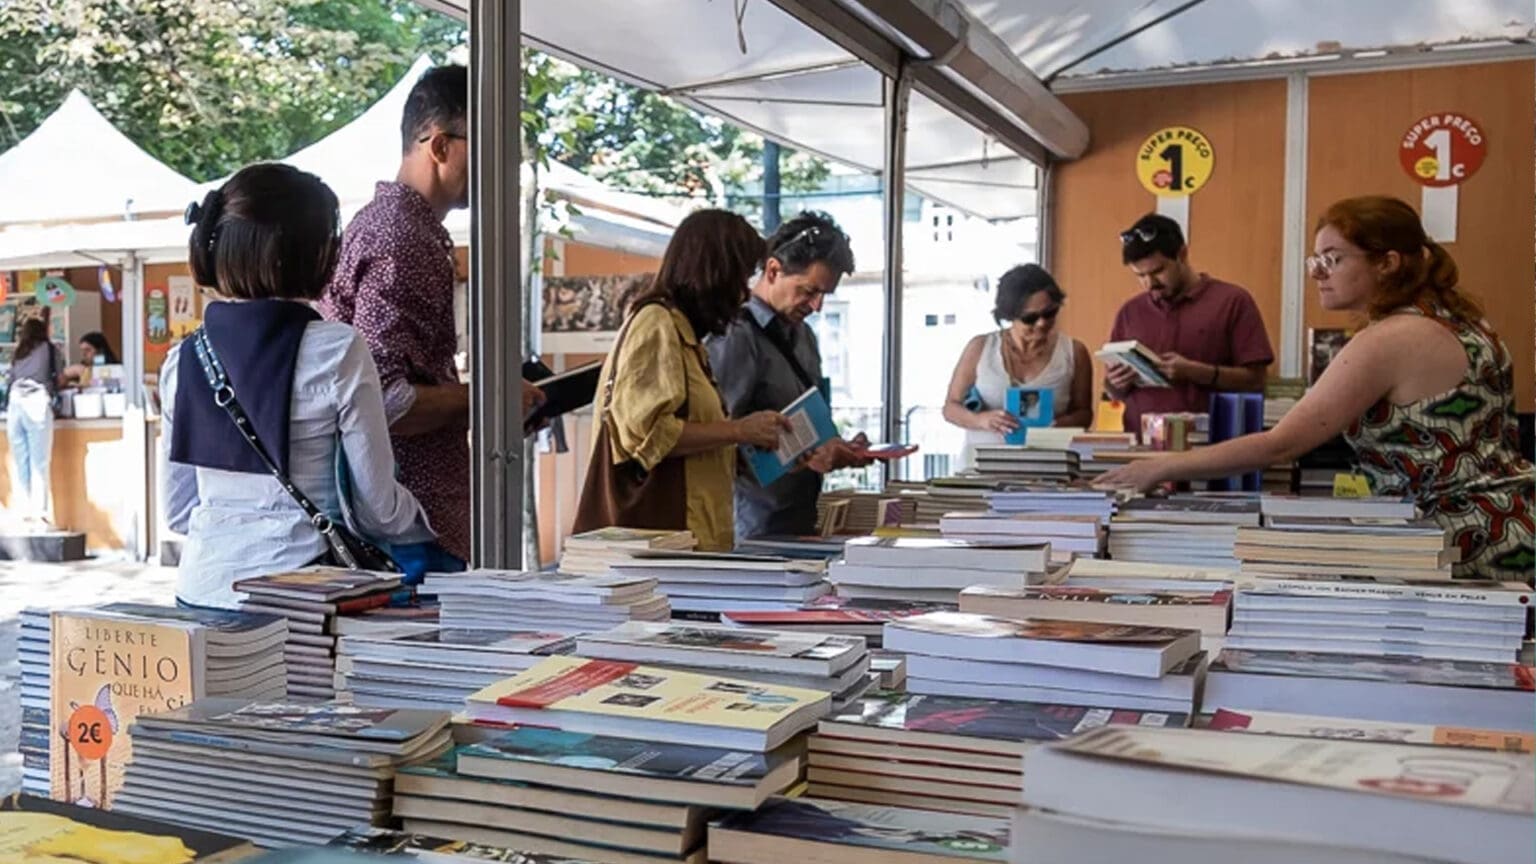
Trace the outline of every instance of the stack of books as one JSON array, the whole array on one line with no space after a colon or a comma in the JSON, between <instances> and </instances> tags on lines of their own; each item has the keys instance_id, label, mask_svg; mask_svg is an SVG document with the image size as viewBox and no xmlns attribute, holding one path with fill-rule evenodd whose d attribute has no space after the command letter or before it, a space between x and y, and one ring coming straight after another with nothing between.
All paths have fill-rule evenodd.
<instances>
[{"instance_id":1,"label":"stack of books","mask_svg":"<svg viewBox=\"0 0 1536 864\"><path fill-rule=\"evenodd\" d=\"M392 605L338 615L331 622L333 632L337 637L432 630L439 626L440 607L435 597L421 598L413 598L409 605Z\"/></svg>"},{"instance_id":2,"label":"stack of books","mask_svg":"<svg viewBox=\"0 0 1536 864\"><path fill-rule=\"evenodd\" d=\"M1148 710L1183 716L1193 714L1204 656L1197 630L1043 619L1013 620L966 613L931 613L885 624L884 648L907 653L907 690L913 693L1094 707Z\"/></svg>"},{"instance_id":3,"label":"stack of books","mask_svg":"<svg viewBox=\"0 0 1536 864\"><path fill-rule=\"evenodd\" d=\"M722 613L720 623L729 626L860 637L872 648L880 647L884 622L936 611L954 611L959 608L957 602L942 603L871 599L853 599L829 595L799 610L781 612L733 611Z\"/></svg>"},{"instance_id":4,"label":"stack of books","mask_svg":"<svg viewBox=\"0 0 1536 864\"><path fill-rule=\"evenodd\" d=\"M1356 718L1365 720L1502 729L1529 729L1536 678L1530 665L1512 662L1492 663L1297 651L1255 651L1227 648L1210 663L1202 703L1205 710L1265 710Z\"/></svg>"},{"instance_id":5,"label":"stack of books","mask_svg":"<svg viewBox=\"0 0 1536 864\"><path fill-rule=\"evenodd\" d=\"M466 573L430 574L421 590L436 595L441 605L440 626L457 629L528 629L570 634L610 628L628 620L667 620L671 614L666 596L658 593L656 579L613 574L586 576L547 572L475 570Z\"/></svg>"},{"instance_id":6,"label":"stack of books","mask_svg":"<svg viewBox=\"0 0 1536 864\"><path fill-rule=\"evenodd\" d=\"M1412 520L1418 518L1419 514L1415 503L1412 499L1384 496L1353 498L1329 498L1322 500L1310 497L1282 494L1264 494L1260 498L1263 517L1295 518L1299 517L1358 519Z\"/></svg>"},{"instance_id":7,"label":"stack of books","mask_svg":"<svg viewBox=\"0 0 1536 864\"><path fill-rule=\"evenodd\" d=\"M1036 749L1025 756L1026 785L1014 827L1013 861L1023 864L1115 860L1286 862L1413 864L1430 861L1463 864L1501 864L1529 859L1536 842L1536 763L1529 755L1405 744L1237 734L1205 730L1110 727Z\"/></svg>"},{"instance_id":8,"label":"stack of books","mask_svg":"<svg viewBox=\"0 0 1536 864\"><path fill-rule=\"evenodd\" d=\"M1080 477L1080 459L1078 453L1069 449L1049 449L1033 446L996 445L992 446L978 446L975 451L975 470L979 477L1000 482L1042 483L1069 483Z\"/></svg>"},{"instance_id":9,"label":"stack of books","mask_svg":"<svg viewBox=\"0 0 1536 864\"><path fill-rule=\"evenodd\" d=\"M755 812L735 814L709 826L710 860L727 864L782 864L787 861L836 862L843 864L1005 864L1009 842L1008 820L811 798L777 798Z\"/></svg>"},{"instance_id":10,"label":"stack of books","mask_svg":"<svg viewBox=\"0 0 1536 864\"><path fill-rule=\"evenodd\" d=\"M1452 564L1459 560L1459 549L1452 544L1449 532L1433 520L1305 516L1265 516L1263 527L1246 526L1238 528L1235 553L1245 574L1256 576L1326 575L1377 575L1423 580L1445 580L1451 578Z\"/></svg>"},{"instance_id":11,"label":"stack of books","mask_svg":"<svg viewBox=\"0 0 1536 864\"><path fill-rule=\"evenodd\" d=\"M956 603L960 590L975 585L1018 587L1043 581L1050 562L1050 543L982 542L924 538L856 538L846 543L843 560L833 562L828 573L840 596L904 601Z\"/></svg>"},{"instance_id":12,"label":"stack of books","mask_svg":"<svg viewBox=\"0 0 1536 864\"><path fill-rule=\"evenodd\" d=\"M669 623L630 622L612 630L579 636L575 653L583 657L637 663L709 675L723 675L745 680L826 692L832 697L834 711L860 696L872 686L870 671L871 660L864 638L677 622Z\"/></svg>"},{"instance_id":13,"label":"stack of books","mask_svg":"<svg viewBox=\"0 0 1536 864\"><path fill-rule=\"evenodd\" d=\"M375 707L419 707L453 712L461 709L466 696L531 666L547 655L570 652L574 642L564 634L536 631L472 630L435 627L431 629L341 637L337 648L337 697L357 705Z\"/></svg>"},{"instance_id":14,"label":"stack of books","mask_svg":"<svg viewBox=\"0 0 1536 864\"><path fill-rule=\"evenodd\" d=\"M1260 520L1260 505L1257 496L1189 494L1157 498L1139 498L1122 503L1111 523L1108 547L1111 559L1172 564L1194 567L1237 569L1240 565L1235 552L1238 526L1258 527Z\"/></svg>"},{"instance_id":15,"label":"stack of books","mask_svg":"<svg viewBox=\"0 0 1536 864\"><path fill-rule=\"evenodd\" d=\"M1016 542L1049 543L1052 564L1068 563L1078 557L1103 557L1106 550L1107 530L1096 515L971 513L956 513L944 515L939 525L944 538L990 542Z\"/></svg>"},{"instance_id":16,"label":"stack of books","mask_svg":"<svg viewBox=\"0 0 1536 864\"><path fill-rule=\"evenodd\" d=\"M30 607L20 612L17 618L17 652L20 675L18 691L21 716L19 751L21 755L22 791L30 795L46 798L51 796L52 784L49 755L52 739L55 735L50 717L51 693L51 615L46 609Z\"/></svg>"},{"instance_id":17,"label":"stack of books","mask_svg":"<svg viewBox=\"0 0 1536 864\"><path fill-rule=\"evenodd\" d=\"M759 555L825 562L841 555L844 543L847 538L838 536L828 537L809 535L763 535L740 540L735 551L742 554Z\"/></svg>"},{"instance_id":18,"label":"stack of books","mask_svg":"<svg viewBox=\"0 0 1536 864\"><path fill-rule=\"evenodd\" d=\"M1536 735L1528 730L1491 730L1463 727L1377 721L1249 710L1245 712L1217 709L1210 717L1206 728L1231 732L1417 744L1530 754L1536 751Z\"/></svg>"},{"instance_id":19,"label":"stack of books","mask_svg":"<svg viewBox=\"0 0 1536 864\"><path fill-rule=\"evenodd\" d=\"M986 512L989 508L989 496L1003 486L996 479L973 477L950 477L929 479L925 490L917 499L913 522L917 525L936 525L945 514L957 512Z\"/></svg>"},{"instance_id":20,"label":"stack of books","mask_svg":"<svg viewBox=\"0 0 1536 864\"><path fill-rule=\"evenodd\" d=\"M477 723L538 725L587 734L602 734L664 743L691 744L758 752L772 751L809 727L829 710L831 699L826 692L626 663L571 656L549 657L531 669L472 694L466 701L466 716Z\"/></svg>"},{"instance_id":21,"label":"stack of books","mask_svg":"<svg viewBox=\"0 0 1536 864\"><path fill-rule=\"evenodd\" d=\"M440 760L401 769L396 779L393 812L410 832L606 864L657 864L663 860L703 864L707 823L723 809L751 809L798 781L802 768L800 757L786 749L768 753L520 727L476 744L462 746Z\"/></svg>"},{"instance_id":22,"label":"stack of books","mask_svg":"<svg viewBox=\"0 0 1536 864\"><path fill-rule=\"evenodd\" d=\"M651 550L684 551L695 549L698 543L691 531L656 530L609 527L570 536L565 541L558 568L561 573L576 575L599 576L607 573L613 564L626 562L633 552Z\"/></svg>"},{"instance_id":23,"label":"stack of books","mask_svg":"<svg viewBox=\"0 0 1536 864\"><path fill-rule=\"evenodd\" d=\"M1227 648L1261 651L1306 651L1370 656L1495 663L1515 663L1522 648L1532 601L1532 589L1522 583L1463 580L1433 582L1382 577L1295 577L1284 579L1261 578L1239 589Z\"/></svg>"},{"instance_id":24,"label":"stack of books","mask_svg":"<svg viewBox=\"0 0 1536 864\"><path fill-rule=\"evenodd\" d=\"M1227 635L1232 607L1232 591L1226 588L1211 590L1164 590L1100 587L1076 585L1044 585L1013 589L1002 589L983 586L968 588L961 593L959 611L1015 619L1037 618L1197 630L1204 636L1221 637Z\"/></svg>"},{"instance_id":25,"label":"stack of books","mask_svg":"<svg viewBox=\"0 0 1536 864\"><path fill-rule=\"evenodd\" d=\"M240 606L244 611L281 616L288 621L288 639L284 648L289 696L304 699L328 700L335 697L335 617L345 613L362 611L388 605L401 589L400 575L317 567L303 570L269 575L237 582L233 587L246 595Z\"/></svg>"},{"instance_id":26,"label":"stack of books","mask_svg":"<svg viewBox=\"0 0 1536 864\"><path fill-rule=\"evenodd\" d=\"M1069 487L1033 485L1012 485L993 492L987 497L990 513L1002 516L1040 515L1045 516L1087 516L1095 518L1101 526L1108 526L1116 510L1120 495L1112 491Z\"/></svg>"},{"instance_id":27,"label":"stack of books","mask_svg":"<svg viewBox=\"0 0 1536 864\"><path fill-rule=\"evenodd\" d=\"M1023 781L1021 755L1044 742L1063 739L1107 723L1151 724L1183 723L1184 717L1137 711L913 694L887 693L865 698L823 720L807 742L809 795L823 798L988 816L1008 816L1016 804Z\"/></svg>"},{"instance_id":28,"label":"stack of books","mask_svg":"<svg viewBox=\"0 0 1536 864\"><path fill-rule=\"evenodd\" d=\"M1081 432L1073 437L1067 446L1079 454L1081 475L1085 478L1094 478L1123 463L1103 458L1105 454L1127 453L1137 447L1136 436L1130 433L1100 432Z\"/></svg>"},{"instance_id":29,"label":"stack of books","mask_svg":"<svg viewBox=\"0 0 1536 864\"><path fill-rule=\"evenodd\" d=\"M18 653L20 623L18 618L0 620L0 797L19 792L22 780L22 757L20 753L22 716L21 697L21 672Z\"/></svg>"},{"instance_id":30,"label":"stack of books","mask_svg":"<svg viewBox=\"0 0 1536 864\"><path fill-rule=\"evenodd\" d=\"M339 705L304 705L224 699L205 699L165 713L141 715L132 728L136 752L115 807L122 812L196 828L221 830L268 847L323 842L358 825L384 825L390 814L391 783L398 766L437 757L452 748L446 712L376 709Z\"/></svg>"},{"instance_id":31,"label":"stack of books","mask_svg":"<svg viewBox=\"0 0 1536 864\"><path fill-rule=\"evenodd\" d=\"M638 580L654 580L658 592L665 595L674 616L698 617L709 620L728 610L779 610L794 609L832 592L825 562L774 556L738 554L682 552L638 552L632 560L612 567L611 574Z\"/></svg>"},{"instance_id":32,"label":"stack of books","mask_svg":"<svg viewBox=\"0 0 1536 864\"><path fill-rule=\"evenodd\" d=\"M877 528L893 525L903 525L915 522L917 499L894 492L866 492L850 490L833 490L822 493L817 502L818 525L831 505L842 504L846 506L840 533L851 535L872 535Z\"/></svg>"},{"instance_id":33,"label":"stack of books","mask_svg":"<svg viewBox=\"0 0 1536 864\"><path fill-rule=\"evenodd\" d=\"M1089 559L1079 558L1066 567L1053 573L1053 584L1109 589L1154 590L1209 592L1232 589L1234 585L1249 581L1236 569L1203 567L1130 561Z\"/></svg>"}]
</instances>

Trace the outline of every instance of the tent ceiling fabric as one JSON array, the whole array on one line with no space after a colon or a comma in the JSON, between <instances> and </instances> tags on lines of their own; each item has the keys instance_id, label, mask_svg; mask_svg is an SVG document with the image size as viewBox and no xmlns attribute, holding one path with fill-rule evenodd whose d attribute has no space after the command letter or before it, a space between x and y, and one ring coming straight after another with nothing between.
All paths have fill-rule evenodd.
<instances>
[{"instance_id":1,"label":"tent ceiling fabric","mask_svg":"<svg viewBox=\"0 0 1536 864\"><path fill-rule=\"evenodd\" d=\"M144 214L180 212L195 195L196 184L152 157L108 122L82 93L72 90L58 109L22 141L0 155L0 224L57 222L68 220L119 220Z\"/></svg>"}]
</instances>

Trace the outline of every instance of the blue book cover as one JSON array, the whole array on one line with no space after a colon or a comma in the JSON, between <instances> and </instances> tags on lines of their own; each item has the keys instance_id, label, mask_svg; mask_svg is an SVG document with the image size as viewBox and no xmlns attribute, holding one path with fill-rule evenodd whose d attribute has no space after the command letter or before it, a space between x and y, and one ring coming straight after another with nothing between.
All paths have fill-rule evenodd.
<instances>
[{"instance_id":1,"label":"blue book cover","mask_svg":"<svg viewBox=\"0 0 1536 864\"><path fill-rule=\"evenodd\" d=\"M489 741L464 747L458 753L467 756L542 764L676 780L684 780L726 785L754 786L778 764L777 756L707 747L653 742L530 727L521 727Z\"/></svg>"},{"instance_id":2,"label":"blue book cover","mask_svg":"<svg viewBox=\"0 0 1536 864\"><path fill-rule=\"evenodd\" d=\"M774 452L746 445L742 447L742 453L761 486L768 486L791 471L800 457L837 436L837 430L832 418L829 404L818 389L810 388L781 412L789 421L791 429L781 433L779 447Z\"/></svg>"},{"instance_id":3,"label":"blue book cover","mask_svg":"<svg viewBox=\"0 0 1536 864\"><path fill-rule=\"evenodd\" d=\"M1050 426L1054 420L1054 392L1049 389L1040 388L1014 387L1007 391L1006 410L1019 419L1020 427L1005 437L1005 443L1011 445L1022 445L1026 443L1028 428Z\"/></svg>"}]
</instances>

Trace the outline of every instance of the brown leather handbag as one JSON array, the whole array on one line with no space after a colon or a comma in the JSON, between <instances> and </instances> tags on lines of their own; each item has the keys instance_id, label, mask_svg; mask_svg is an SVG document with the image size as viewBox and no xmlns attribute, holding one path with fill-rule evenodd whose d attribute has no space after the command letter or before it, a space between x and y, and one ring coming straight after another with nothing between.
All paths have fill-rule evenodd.
<instances>
[{"instance_id":1,"label":"brown leather handbag","mask_svg":"<svg viewBox=\"0 0 1536 864\"><path fill-rule=\"evenodd\" d=\"M630 325L642 307L656 303L667 306L663 300L642 301L632 309L614 344L609 374L604 384L604 409L595 430L595 441L573 527L573 533L582 533L612 526L642 529L685 530L687 525L685 458L665 457L649 472L632 458L615 464L613 460L611 406L622 346ZM686 418L688 411L687 396L675 416Z\"/></svg>"}]
</instances>

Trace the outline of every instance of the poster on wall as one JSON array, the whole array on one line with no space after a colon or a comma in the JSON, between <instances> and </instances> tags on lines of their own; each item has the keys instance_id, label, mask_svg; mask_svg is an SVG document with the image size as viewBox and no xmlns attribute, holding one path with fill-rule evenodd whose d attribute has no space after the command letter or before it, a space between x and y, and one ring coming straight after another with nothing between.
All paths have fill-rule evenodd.
<instances>
[{"instance_id":1,"label":"poster on wall","mask_svg":"<svg viewBox=\"0 0 1536 864\"><path fill-rule=\"evenodd\" d=\"M166 286L146 283L145 288L145 353L152 357L163 359L171 344L168 314L168 303Z\"/></svg>"},{"instance_id":2,"label":"poster on wall","mask_svg":"<svg viewBox=\"0 0 1536 864\"><path fill-rule=\"evenodd\" d=\"M598 276L550 276L543 279L542 348L546 353L579 354L604 354L611 348L629 303L652 285L654 274L638 274Z\"/></svg>"},{"instance_id":3,"label":"poster on wall","mask_svg":"<svg viewBox=\"0 0 1536 864\"><path fill-rule=\"evenodd\" d=\"M179 340L196 330L201 324L197 308L195 283L192 277L183 275L167 277L168 296L168 325L172 342Z\"/></svg>"},{"instance_id":4,"label":"poster on wall","mask_svg":"<svg viewBox=\"0 0 1536 864\"><path fill-rule=\"evenodd\" d=\"M1459 186L1476 173L1486 158L1487 140L1479 123L1463 114L1449 111L1422 116L1403 133L1398 151L1399 163L1407 175L1421 186L1421 216L1427 235L1439 242L1452 242L1456 239L1459 201Z\"/></svg>"},{"instance_id":5,"label":"poster on wall","mask_svg":"<svg viewBox=\"0 0 1536 864\"><path fill-rule=\"evenodd\" d=\"M1157 130L1148 136L1137 150L1135 168L1138 180L1144 188L1155 197L1156 212L1178 221L1188 240L1189 232L1189 200L1194 193L1204 188L1214 169L1214 148L1209 139L1199 131L1187 126L1170 126Z\"/></svg>"}]
</instances>

